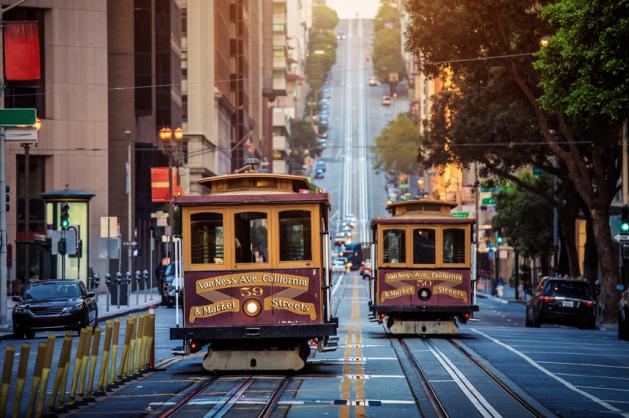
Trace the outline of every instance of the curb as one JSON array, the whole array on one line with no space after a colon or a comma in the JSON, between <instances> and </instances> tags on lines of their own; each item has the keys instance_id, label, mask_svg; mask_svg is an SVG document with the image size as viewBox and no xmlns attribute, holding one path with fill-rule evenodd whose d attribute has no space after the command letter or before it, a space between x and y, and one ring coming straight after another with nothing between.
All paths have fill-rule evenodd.
<instances>
[{"instance_id":1,"label":"curb","mask_svg":"<svg viewBox=\"0 0 629 418\"><path fill-rule=\"evenodd\" d=\"M127 309L123 311L105 313L101 316L100 314L98 318L99 322L128 315L129 314L135 313L143 311L148 310L150 306L154 305L159 306L159 302L155 304L153 304L146 306L138 306ZM7 331L7 334L0 334L0 341L8 340L13 339L12 331Z\"/></svg>"},{"instance_id":2,"label":"curb","mask_svg":"<svg viewBox=\"0 0 629 418\"><path fill-rule=\"evenodd\" d=\"M507 304L526 304L527 300L505 299L499 298L494 296L479 292L477 292L475 296L487 299L491 299L500 303Z\"/></svg>"}]
</instances>

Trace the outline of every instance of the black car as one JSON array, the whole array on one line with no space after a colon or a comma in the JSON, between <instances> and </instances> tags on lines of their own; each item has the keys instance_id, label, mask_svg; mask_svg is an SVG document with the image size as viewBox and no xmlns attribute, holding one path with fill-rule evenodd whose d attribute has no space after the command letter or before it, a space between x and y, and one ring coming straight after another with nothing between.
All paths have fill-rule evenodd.
<instances>
[{"instance_id":1,"label":"black car","mask_svg":"<svg viewBox=\"0 0 629 418\"><path fill-rule=\"evenodd\" d=\"M21 296L14 296L13 299L16 303L12 311L13 327L13 333L16 338L33 337L36 331L69 329L76 330L86 326L97 326L98 322L97 305L94 292L89 292L82 281L75 280L52 280L29 283Z\"/></svg>"},{"instance_id":2,"label":"black car","mask_svg":"<svg viewBox=\"0 0 629 418\"><path fill-rule=\"evenodd\" d=\"M629 289L625 289L621 296L619 304L618 335L619 339L629 340Z\"/></svg>"},{"instance_id":3,"label":"black car","mask_svg":"<svg viewBox=\"0 0 629 418\"><path fill-rule=\"evenodd\" d=\"M533 298L526 304L526 327L538 327L543 323L549 323L576 324L582 327L591 328L596 328L596 300L590 286L586 281L555 278L544 278L536 290Z\"/></svg>"},{"instance_id":4,"label":"black car","mask_svg":"<svg viewBox=\"0 0 629 418\"><path fill-rule=\"evenodd\" d=\"M175 269L175 263L170 263L166 269L164 275L164 279L162 287L162 304L168 307L172 307L176 305L175 296L176 292ZM179 302L181 308L182 305L182 298L180 293Z\"/></svg>"}]
</instances>

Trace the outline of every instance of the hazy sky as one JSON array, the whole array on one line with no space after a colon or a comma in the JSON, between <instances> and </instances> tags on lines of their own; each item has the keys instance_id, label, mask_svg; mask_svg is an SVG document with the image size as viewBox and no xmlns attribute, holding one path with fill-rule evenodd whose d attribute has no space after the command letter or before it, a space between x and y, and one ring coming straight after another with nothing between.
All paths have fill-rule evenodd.
<instances>
[{"instance_id":1,"label":"hazy sky","mask_svg":"<svg viewBox=\"0 0 629 418\"><path fill-rule=\"evenodd\" d=\"M356 13L359 13L359 17L368 18L373 18L377 11L379 0L327 0L328 5L336 10L340 18L343 19L351 18L355 17Z\"/></svg>"}]
</instances>

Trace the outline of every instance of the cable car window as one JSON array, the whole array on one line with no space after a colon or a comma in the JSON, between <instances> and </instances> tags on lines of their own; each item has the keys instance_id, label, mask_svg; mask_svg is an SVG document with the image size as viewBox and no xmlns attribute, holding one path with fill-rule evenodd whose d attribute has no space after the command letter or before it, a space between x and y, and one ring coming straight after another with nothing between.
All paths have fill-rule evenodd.
<instances>
[{"instance_id":1,"label":"cable car window","mask_svg":"<svg viewBox=\"0 0 629 418\"><path fill-rule=\"evenodd\" d=\"M235 214L235 247L236 263L264 263L268 262L268 245L267 214L258 212L246 212Z\"/></svg>"},{"instance_id":2,"label":"cable car window","mask_svg":"<svg viewBox=\"0 0 629 418\"><path fill-rule=\"evenodd\" d=\"M388 229L383 231L383 262L396 264L398 263L406 263L405 257L406 253L405 244L405 230Z\"/></svg>"},{"instance_id":3,"label":"cable car window","mask_svg":"<svg viewBox=\"0 0 629 418\"><path fill-rule=\"evenodd\" d=\"M434 229L413 229L413 264L435 264L436 255L435 250L436 235Z\"/></svg>"},{"instance_id":4,"label":"cable car window","mask_svg":"<svg viewBox=\"0 0 629 418\"><path fill-rule=\"evenodd\" d=\"M443 264L458 264L465 263L465 229L443 229Z\"/></svg>"},{"instance_id":5,"label":"cable car window","mask_svg":"<svg viewBox=\"0 0 629 418\"><path fill-rule=\"evenodd\" d=\"M284 211L279 213L279 221L280 235L279 239L280 257L280 261L301 261L312 260L311 245L311 215L309 211L304 211L297 210L293 211Z\"/></svg>"},{"instance_id":6,"label":"cable car window","mask_svg":"<svg viewBox=\"0 0 629 418\"><path fill-rule=\"evenodd\" d=\"M224 236L223 215L219 213L197 213L191 215L190 220L191 244L191 264L224 264Z\"/></svg>"}]
</instances>

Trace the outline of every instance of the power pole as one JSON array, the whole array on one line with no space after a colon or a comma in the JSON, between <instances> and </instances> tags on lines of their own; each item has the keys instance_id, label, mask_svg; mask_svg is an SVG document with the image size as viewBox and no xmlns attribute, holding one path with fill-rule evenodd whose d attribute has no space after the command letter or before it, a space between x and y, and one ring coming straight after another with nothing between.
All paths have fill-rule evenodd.
<instances>
[{"instance_id":1,"label":"power pole","mask_svg":"<svg viewBox=\"0 0 629 418\"><path fill-rule=\"evenodd\" d=\"M7 223L6 200L6 160L5 151L4 128L0 128L2 130L0 138L0 328L7 328L7 309L8 305L7 296L8 275L7 260ZM5 13L28 0L19 0L14 3L5 7L0 7L0 109L4 109L4 93L5 85L4 62L4 46L3 31L4 21L3 17Z\"/></svg>"}]
</instances>

